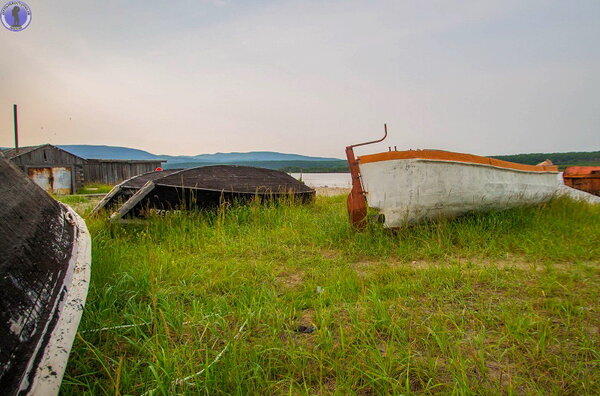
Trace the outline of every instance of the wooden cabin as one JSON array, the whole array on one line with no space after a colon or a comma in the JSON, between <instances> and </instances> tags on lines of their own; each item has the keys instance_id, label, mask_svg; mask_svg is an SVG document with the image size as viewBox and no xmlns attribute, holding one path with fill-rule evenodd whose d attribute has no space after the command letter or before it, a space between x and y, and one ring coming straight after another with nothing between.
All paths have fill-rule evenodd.
<instances>
[{"instance_id":1,"label":"wooden cabin","mask_svg":"<svg viewBox=\"0 0 600 396\"><path fill-rule=\"evenodd\" d=\"M5 158L10 160L15 164L31 179L46 191L53 194L71 194L75 192L85 184L95 182L112 185L117 184L126 179L144 173L152 171L161 166L164 160L125 160L103 159L88 159L80 157L58 147L48 144L8 149L1 151Z\"/></svg>"},{"instance_id":2,"label":"wooden cabin","mask_svg":"<svg viewBox=\"0 0 600 396\"><path fill-rule=\"evenodd\" d=\"M49 144L44 145L21 147L17 149L13 148L1 151L5 158L10 160L20 168L26 175L47 192L55 194L71 194L81 187L85 181L84 170L85 159L71 153Z\"/></svg>"}]
</instances>

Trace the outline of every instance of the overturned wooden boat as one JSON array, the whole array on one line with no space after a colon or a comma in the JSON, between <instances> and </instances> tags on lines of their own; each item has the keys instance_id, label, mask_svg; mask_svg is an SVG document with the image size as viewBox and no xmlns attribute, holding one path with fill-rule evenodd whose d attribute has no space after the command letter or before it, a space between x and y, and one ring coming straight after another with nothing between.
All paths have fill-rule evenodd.
<instances>
[{"instance_id":1,"label":"overturned wooden boat","mask_svg":"<svg viewBox=\"0 0 600 396\"><path fill-rule=\"evenodd\" d=\"M386 227L394 228L428 219L456 216L467 212L507 208L544 202L556 195L561 186L557 167L519 164L475 155L436 150L389 151L355 158L353 148L382 141L387 137L387 127L383 139L350 146L346 148L353 184L352 190L348 198L348 209L352 223L360 227L364 226L368 206L377 209Z\"/></svg>"},{"instance_id":2,"label":"overturned wooden boat","mask_svg":"<svg viewBox=\"0 0 600 396\"><path fill-rule=\"evenodd\" d=\"M262 168L234 165L214 165L181 170L164 174L159 172L136 179L119 187L121 191L126 188L136 192L111 216L111 220L118 220L130 216L138 216L148 210L201 209L208 209L215 208L224 203L244 203L256 198L262 202L276 200L285 197L301 203L312 201L316 191L284 172ZM95 207L94 212L110 206L115 198L108 198ZM113 196L119 195L116 191ZM144 181L143 187L139 185Z\"/></svg>"},{"instance_id":3,"label":"overturned wooden boat","mask_svg":"<svg viewBox=\"0 0 600 396\"><path fill-rule=\"evenodd\" d=\"M144 173L130 178L113 187L109 193L98 203L90 213L90 217L96 214L101 210L112 210L126 202L130 198L148 182L156 180L180 171L183 169L171 169L169 170L161 170Z\"/></svg>"},{"instance_id":4,"label":"overturned wooden boat","mask_svg":"<svg viewBox=\"0 0 600 396\"><path fill-rule=\"evenodd\" d=\"M91 267L91 241L85 223L71 208L56 201L18 170L12 163L0 157L0 375L0 387L2 394L11 395L23 394L50 395L57 394L80 319L87 293Z\"/></svg>"}]
</instances>

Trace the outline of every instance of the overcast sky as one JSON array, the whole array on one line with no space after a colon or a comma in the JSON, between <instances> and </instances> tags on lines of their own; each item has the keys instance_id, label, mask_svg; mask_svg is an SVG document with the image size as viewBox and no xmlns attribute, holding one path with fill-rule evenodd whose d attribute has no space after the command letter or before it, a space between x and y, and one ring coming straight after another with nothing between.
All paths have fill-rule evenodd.
<instances>
[{"instance_id":1,"label":"overcast sky","mask_svg":"<svg viewBox=\"0 0 600 396\"><path fill-rule=\"evenodd\" d=\"M377 152L390 145L400 148L433 148L479 154L600 150L600 1L482 1L311 1L264 0L114 1L27 1L34 15L30 26L20 33L0 28L0 146L13 146L12 103L20 104L20 144L100 144L135 147L159 154L188 155L217 152L267 150L343 158L345 145L378 138L386 121L391 132L385 144L360 149L359 154Z\"/></svg>"}]
</instances>

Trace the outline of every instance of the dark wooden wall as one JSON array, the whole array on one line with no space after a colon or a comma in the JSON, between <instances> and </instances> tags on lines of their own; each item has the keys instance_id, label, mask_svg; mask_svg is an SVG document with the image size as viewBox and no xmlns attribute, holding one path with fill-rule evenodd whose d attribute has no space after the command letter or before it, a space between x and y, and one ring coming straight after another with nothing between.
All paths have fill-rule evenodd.
<instances>
[{"instance_id":1,"label":"dark wooden wall","mask_svg":"<svg viewBox=\"0 0 600 396\"><path fill-rule=\"evenodd\" d=\"M111 160L106 160L88 159L84 165L84 176L86 182L96 182L113 185L131 177L155 170L157 167L161 167L161 161L145 161Z\"/></svg>"}]
</instances>

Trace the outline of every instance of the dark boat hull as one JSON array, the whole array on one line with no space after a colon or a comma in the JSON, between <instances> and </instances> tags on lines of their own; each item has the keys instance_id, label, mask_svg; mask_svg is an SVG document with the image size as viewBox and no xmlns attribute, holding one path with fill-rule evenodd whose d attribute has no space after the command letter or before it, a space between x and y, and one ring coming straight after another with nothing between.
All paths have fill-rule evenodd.
<instances>
[{"instance_id":1,"label":"dark boat hull","mask_svg":"<svg viewBox=\"0 0 600 396\"><path fill-rule=\"evenodd\" d=\"M217 165L187 169L162 175L158 172L131 179L114 188L93 212L97 212L101 209L109 209L121 200L128 199L110 218L114 220L141 215L148 209L160 210L203 209L214 209L225 203L246 203L252 200L257 200L262 203L283 199L292 200L299 203L308 203L315 197L315 191L284 172L252 167L229 165ZM146 184L140 186L140 182L147 180Z\"/></svg>"},{"instance_id":2,"label":"dark boat hull","mask_svg":"<svg viewBox=\"0 0 600 396\"><path fill-rule=\"evenodd\" d=\"M245 204L256 199L261 204L283 200L292 200L298 203L306 203L312 201L314 194L309 193L297 194L277 193L259 194L217 191L191 188L156 185L148 185L148 189L134 195L110 217L114 220L129 216L139 217L152 210L159 211L182 210L210 210L215 209L225 204Z\"/></svg>"},{"instance_id":3,"label":"dark boat hull","mask_svg":"<svg viewBox=\"0 0 600 396\"><path fill-rule=\"evenodd\" d=\"M4 394L54 394L58 391L86 297L89 279L91 258L91 244L89 234L82 219L68 207L57 202L19 171L14 165L0 158L0 370L0 386Z\"/></svg>"}]
</instances>

